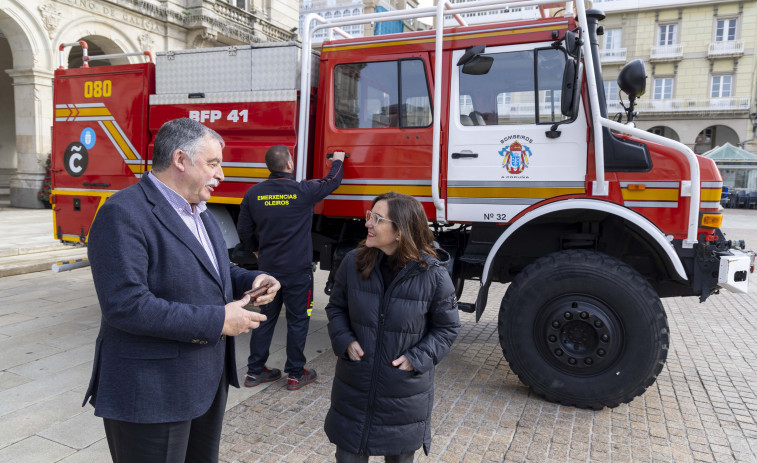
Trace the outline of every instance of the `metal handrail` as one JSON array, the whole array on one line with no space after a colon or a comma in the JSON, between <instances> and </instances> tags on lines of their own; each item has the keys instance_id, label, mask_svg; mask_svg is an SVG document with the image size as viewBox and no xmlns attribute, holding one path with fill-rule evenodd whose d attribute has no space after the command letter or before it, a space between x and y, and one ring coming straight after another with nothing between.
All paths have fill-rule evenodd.
<instances>
[{"instance_id":1,"label":"metal handrail","mask_svg":"<svg viewBox=\"0 0 757 463\"><path fill-rule=\"evenodd\" d=\"M81 40L77 42L65 43L61 43L59 46L59 69L64 69L63 58L63 52L66 47L72 47L78 45L82 47L83 57L82 55L83 63L83 67L88 67L86 60L87 55L88 57L88 45L85 40Z\"/></svg>"},{"instance_id":2,"label":"metal handrail","mask_svg":"<svg viewBox=\"0 0 757 463\"><path fill-rule=\"evenodd\" d=\"M153 56L150 51L122 53L98 55L89 56L88 51L88 45L86 41L81 40L77 42L63 43L59 45L59 69L65 69L63 55L63 51L68 47L72 47L78 45L82 47L82 68L89 68L89 61L100 60L132 56L146 56L151 63L154 62Z\"/></svg>"},{"instance_id":3,"label":"metal handrail","mask_svg":"<svg viewBox=\"0 0 757 463\"><path fill-rule=\"evenodd\" d=\"M89 61L100 60L105 60L114 58L118 58L132 56L146 56L151 63L154 62L152 53L149 51L145 51L141 52L119 53L115 54L93 55L86 56L85 62Z\"/></svg>"},{"instance_id":4,"label":"metal handrail","mask_svg":"<svg viewBox=\"0 0 757 463\"><path fill-rule=\"evenodd\" d=\"M698 226L697 221L699 213L700 201L700 173L699 166L696 155L689 147L677 141L607 119L601 117L601 123L604 127L642 139L660 144L674 149L685 155L689 164L690 181L688 184L684 181L681 186L681 196L690 196L691 200L689 206L689 214L687 226L687 239L683 241L683 247L690 248L697 243L697 232Z\"/></svg>"}]
</instances>

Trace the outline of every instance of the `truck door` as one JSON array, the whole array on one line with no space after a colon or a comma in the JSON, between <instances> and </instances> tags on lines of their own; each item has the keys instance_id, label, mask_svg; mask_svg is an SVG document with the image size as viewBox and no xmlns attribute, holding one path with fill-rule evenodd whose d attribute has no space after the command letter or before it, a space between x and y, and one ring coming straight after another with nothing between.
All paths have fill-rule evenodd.
<instances>
[{"instance_id":1,"label":"truck door","mask_svg":"<svg viewBox=\"0 0 757 463\"><path fill-rule=\"evenodd\" d=\"M587 170L586 127L585 115L580 111L576 119L557 126L560 135L552 139L547 133L555 123L568 119L561 112L562 79L566 58L566 54L545 44L490 47L480 56L487 61L491 58L491 68L465 69L455 65L466 50L454 50L451 72L449 142L447 156L447 182L446 187L447 219L451 221L508 222L515 216L536 203L560 196L585 193L585 179Z\"/></svg>"},{"instance_id":2,"label":"truck door","mask_svg":"<svg viewBox=\"0 0 757 463\"><path fill-rule=\"evenodd\" d=\"M430 95L432 91L427 78L429 67L427 57L421 53L396 55L360 56L361 60L346 56L332 66L333 71L322 86L324 97L329 99L322 129L315 140L322 152L331 152L338 149L348 152L351 156L345 167L345 175L340 187L326 199L322 213L327 215L363 217L374 197L382 193L393 191L414 196L423 204L430 217L434 212L431 191L432 111ZM325 174L327 166L323 164L316 168L315 175Z\"/></svg>"}]
</instances>

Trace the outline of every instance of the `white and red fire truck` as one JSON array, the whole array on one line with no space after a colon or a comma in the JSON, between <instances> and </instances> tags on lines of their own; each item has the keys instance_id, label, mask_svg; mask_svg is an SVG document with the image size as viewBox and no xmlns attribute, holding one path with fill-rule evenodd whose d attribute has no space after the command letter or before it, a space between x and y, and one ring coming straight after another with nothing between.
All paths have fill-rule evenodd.
<instances>
[{"instance_id":1,"label":"white and red fire truck","mask_svg":"<svg viewBox=\"0 0 757 463\"><path fill-rule=\"evenodd\" d=\"M314 261L333 274L342 257L366 235L362 220L375 195L391 190L415 196L423 204L439 245L451 253L450 273L460 296L465 280L480 280L477 299L459 304L479 320L492 282L510 283L499 309L499 337L505 358L524 383L549 400L580 407L600 408L630 401L654 382L666 358L670 337L661 297L696 296L702 301L722 288L746 292L755 257L740 241L726 240L719 228L722 179L714 163L677 142L633 128L634 100L645 92L643 61L631 61L617 79L628 100L628 110L611 120L606 113L597 41L599 10L586 10L582 0L561 5L563 14L528 20L467 26L462 14L509 7L500 1L487 1L372 14L329 21L312 14L305 19L301 43L276 43L162 52L151 62L56 70L54 83L53 192L55 235L64 242L85 243L96 211L111 194L136 182L151 165L151 140L164 121L190 116L219 132L226 140L223 167L225 180L216 190L209 206L223 227L232 259L247 266L250 254L239 248L234 222L246 189L268 177L263 155L271 144L287 144L296 157L296 179L319 178L328 172L327 154L339 149L350 153L341 187L317 206L313 225ZM351 38L341 28L353 24L434 16L439 25L447 14L459 22L453 27L383 36ZM346 37L324 42L320 53L311 52L311 35L326 27ZM136 59L113 55L100 57L115 60ZM517 6L546 4L534 0Z\"/></svg>"}]
</instances>

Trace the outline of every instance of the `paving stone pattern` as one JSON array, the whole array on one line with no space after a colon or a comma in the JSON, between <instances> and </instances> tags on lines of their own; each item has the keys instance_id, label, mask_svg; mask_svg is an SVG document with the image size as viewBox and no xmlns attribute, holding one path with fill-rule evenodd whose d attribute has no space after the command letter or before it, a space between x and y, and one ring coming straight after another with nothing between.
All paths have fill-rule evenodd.
<instances>
[{"instance_id":1,"label":"paving stone pattern","mask_svg":"<svg viewBox=\"0 0 757 463\"><path fill-rule=\"evenodd\" d=\"M595 412L548 403L521 384L502 356L496 328L498 302L507 286L500 285L490 295L488 308L478 325L471 314L462 314L463 328L450 354L437 368L435 405L432 417L432 447L428 457L417 451L416 462L708 462L757 462L757 351L754 340L757 324L757 293L738 295L725 292L700 304L693 298L664 298L671 331L671 346L667 361L656 383L631 403ZM330 390L336 358L329 351L310 363L319 371L319 382L296 392L287 391L283 380L228 411L222 441L221 460L225 462L333 462L335 447L327 441L322 425L330 402ZM473 297L468 287L464 299ZM384 461L381 456L370 461Z\"/></svg>"}]
</instances>

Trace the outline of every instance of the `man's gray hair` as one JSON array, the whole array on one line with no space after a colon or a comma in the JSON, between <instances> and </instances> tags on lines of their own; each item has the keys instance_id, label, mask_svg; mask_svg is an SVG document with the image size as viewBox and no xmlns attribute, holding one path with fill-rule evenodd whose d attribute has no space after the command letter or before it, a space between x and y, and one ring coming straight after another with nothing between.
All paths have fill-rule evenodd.
<instances>
[{"instance_id":1,"label":"man's gray hair","mask_svg":"<svg viewBox=\"0 0 757 463\"><path fill-rule=\"evenodd\" d=\"M173 153L178 149L184 151L193 165L205 137L209 135L220 143L222 148L226 145L223 138L215 131L192 119L186 118L178 118L167 122L162 125L154 140L152 164L152 170L156 172L164 171L171 165Z\"/></svg>"}]
</instances>

